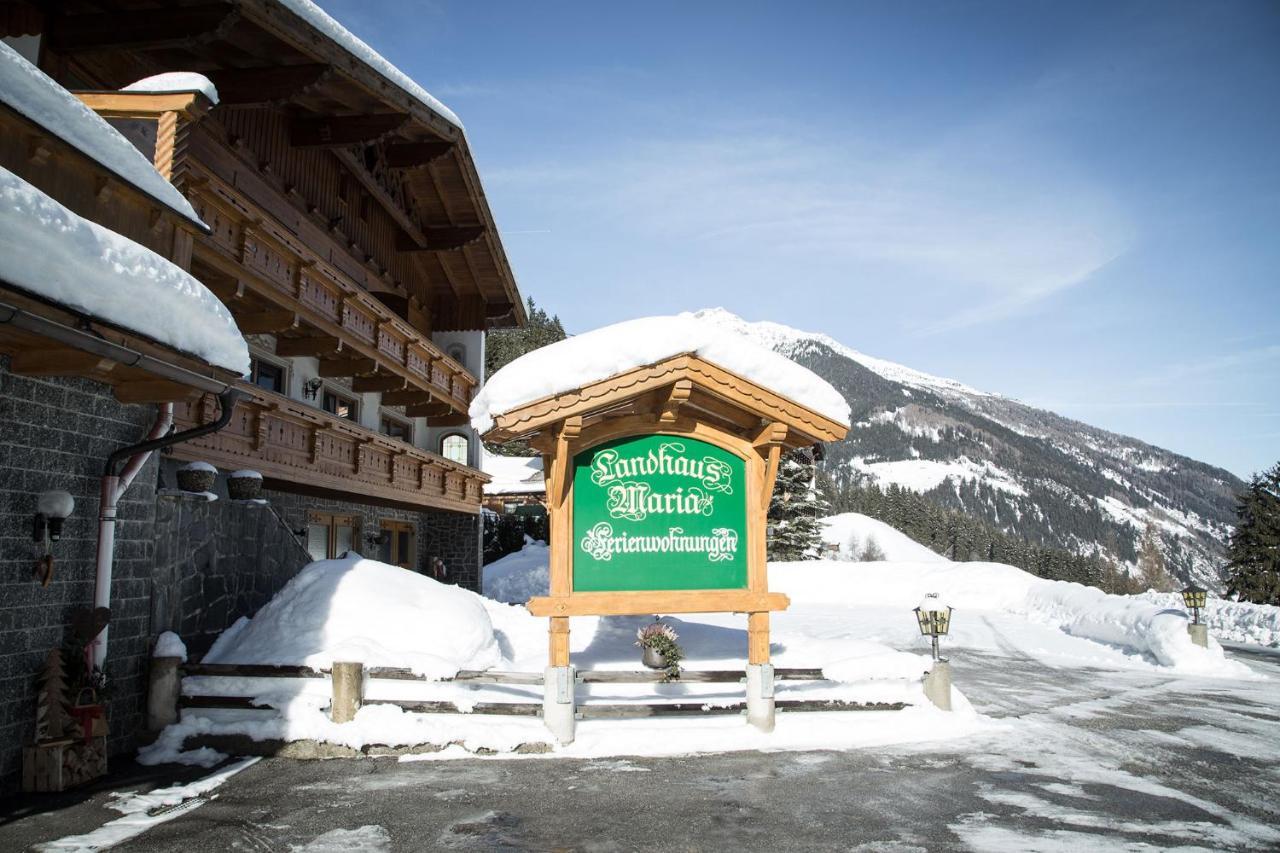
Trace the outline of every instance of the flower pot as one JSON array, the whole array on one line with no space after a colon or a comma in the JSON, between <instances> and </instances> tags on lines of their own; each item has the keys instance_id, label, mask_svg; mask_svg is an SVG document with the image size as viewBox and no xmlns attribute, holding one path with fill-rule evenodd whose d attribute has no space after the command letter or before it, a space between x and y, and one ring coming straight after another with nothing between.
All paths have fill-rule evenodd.
<instances>
[{"instance_id":1,"label":"flower pot","mask_svg":"<svg viewBox=\"0 0 1280 853\"><path fill-rule=\"evenodd\" d=\"M250 500L259 498L262 488L262 476L254 471L236 471L228 476L227 481L228 495L233 500Z\"/></svg>"},{"instance_id":2,"label":"flower pot","mask_svg":"<svg viewBox=\"0 0 1280 853\"><path fill-rule=\"evenodd\" d=\"M642 662L644 666L653 669L666 669L668 664L666 656L653 647L643 647Z\"/></svg>"},{"instance_id":3,"label":"flower pot","mask_svg":"<svg viewBox=\"0 0 1280 853\"><path fill-rule=\"evenodd\" d=\"M199 463L193 463L179 469L177 473L177 482L180 489L187 492L206 492L211 491L216 480L217 472L210 466L206 466Z\"/></svg>"}]
</instances>

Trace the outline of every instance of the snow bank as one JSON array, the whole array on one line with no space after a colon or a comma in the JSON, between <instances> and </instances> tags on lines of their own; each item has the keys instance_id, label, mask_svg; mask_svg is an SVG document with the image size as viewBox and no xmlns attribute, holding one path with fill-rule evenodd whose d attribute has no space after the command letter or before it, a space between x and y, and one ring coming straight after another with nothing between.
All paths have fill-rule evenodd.
<instances>
[{"instance_id":1,"label":"snow bank","mask_svg":"<svg viewBox=\"0 0 1280 853\"><path fill-rule=\"evenodd\" d=\"M124 181L202 228L206 228L185 197L155 169L153 164L129 141L92 110L7 45L0 43L0 100L16 112L101 165Z\"/></svg>"},{"instance_id":2,"label":"snow bank","mask_svg":"<svg viewBox=\"0 0 1280 853\"><path fill-rule=\"evenodd\" d=\"M1234 601L1210 596L1201 612L1201 618L1208 626L1211 633L1220 640L1253 645L1280 647L1280 607ZM1161 593L1149 591L1132 597L1132 598L1170 609L1182 609L1184 605L1180 593Z\"/></svg>"},{"instance_id":3,"label":"snow bank","mask_svg":"<svg viewBox=\"0 0 1280 853\"><path fill-rule=\"evenodd\" d=\"M855 560L873 537L887 561L922 562L949 562L945 557L936 553L885 523L858 513L845 513L821 519L822 531L821 535L823 543L835 545L840 549L841 559ZM850 548L856 539L856 553Z\"/></svg>"},{"instance_id":4,"label":"snow bank","mask_svg":"<svg viewBox=\"0 0 1280 853\"><path fill-rule=\"evenodd\" d=\"M652 317L623 322L580 334L527 353L496 372L484 385L470 406L471 425L481 433L489 431L496 416L534 401L586 385L626 371L683 354L695 354L847 426L851 417L848 404L836 389L806 368L733 332L687 313L676 316Z\"/></svg>"},{"instance_id":5,"label":"snow bank","mask_svg":"<svg viewBox=\"0 0 1280 853\"><path fill-rule=\"evenodd\" d=\"M280 5L284 6L336 43L362 63L367 65L437 114L461 130L463 126L457 116L440 101L361 40L355 36L311 0L280 0Z\"/></svg>"},{"instance_id":6,"label":"snow bank","mask_svg":"<svg viewBox=\"0 0 1280 853\"><path fill-rule=\"evenodd\" d=\"M175 632L165 631L158 638L152 656L157 658L172 657L180 658L184 663L187 659L187 650L181 638Z\"/></svg>"},{"instance_id":7,"label":"snow bank","mask_svg":"<svg viewBox=\"0 0 1280 853\"><path fill-rule=\"evenodd\" d=\"M195 356L211 364L242 374L249 372L248 348L228 310L205 286L176 265L123 236L83 218L8 171L0 168L0 280L75 310L132 331Z\"/></svg>"},{"instance_id":8,"label":"snow bank","mask_svg":"<svg viewBox=\"0 0 1280 853\"><path fill-rule=\"evenodd\" d=\"M249 621L235 625L221 636L203 660L210 663L293 664L327 668L335 661L361 661L367 666L404 667L431 678L448 678L461 669L487 669L501 660L493 628L480 596L409 571L354 555L339 559L320 561L308 565Z\"/></svg>"},{"instance_id":9,"label":"snow bank","mask_svg":"<svg viewBox=\"0 0 1280 853\"><path fill-rule=\"evenodd\" d=\"M217 90L212 81L202 74L194 72L168 72L141 79L122 88L120 91L153 93L199 92L213 104L217 104L219 100Z\"/></svg>"},{"instance_id":10,"label":"snow bank","mask_svg":"<svg viewBox=\"0 0 1280 853\"><path fill-rule=\"evenodd\" d=\"M549 588L549 548L545 542L532 540L526 537L526 544L521 551L510 554L482 567L482 591L487 598L510 604L523 604L533 597L547 595Z\"/></svg>"},{"instance_id":11,"label":"snow bank","mask_svg":"<svg viewBox=\"0 0 1280 853\"><path fill-rule=\"evenodd\" d=\"M1208 650L1194 645L1186 631L1186 614L1077 584L1038 578L1014 567L995 563L882 562L854 564L830 561L770 563L770 588L790 595L793 607L807 605L899 608L905 615L928 593L937 592L957 611L952 624L963 619L965 613L1002 611L1056 627L1071 635L1120 647L1147 656L1159 664L1189 673L1233 677L1251 677L1245 665L1225 659L1221 647L1211 639Z\"/></svg>"}]
</instances>

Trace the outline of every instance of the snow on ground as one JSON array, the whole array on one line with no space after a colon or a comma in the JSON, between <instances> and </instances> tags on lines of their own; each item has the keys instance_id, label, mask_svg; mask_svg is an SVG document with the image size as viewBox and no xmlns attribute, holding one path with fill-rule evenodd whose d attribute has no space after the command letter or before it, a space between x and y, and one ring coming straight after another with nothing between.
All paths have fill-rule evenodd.
<instances>
[{"instance_id":1,"label":"snow on ground","mask_svg":"<svg viewBox=\"0 0 1280 853\"><path fill-rule=\"evenodd\" d=\"M512 457L493 454L482 448L482 470L493 479L484 485L484 494L491 495L545 493L545 484L542 457Z\"/></svg>"},{"instance_id":2,"label":"snow on ground","mask_svg":"<svg viewBox=\"0 0 1280 853\"><path fill-rule=\"evenodd\" d=\"M201 227L206 228L187 200L132 143L74 96L7 45L0 42L0 100L16 112L82 153L143 193Z\"/></svg>"},{"instance_id":3,"label":"snow on ground","mask_svg":"<svg viewBox=\"0 0 1280 853\"><path fill-rule=\"evenodd\" d=\"M191 354L211 364L243 374L249 372L248 348L228 310L205 286L176 265L127 238L78 215L12 173L0 167L0 280L19 288Z\"/></svg>"},{"instance_id":4,"label":"snow on ground","mask_svg":"<svg viewBox=\"0 0 1280 853\"><path fill-rule=\"evenodd\" d=\"M855 560L872 539L880 548L886 561L902 562L948 562L945 557L936 553L885 523L858 513L845 513L821 519L822 531L821 536L824 543L839 546L841 560Z\"/></svg>"},{"instance_id":5,"label":"snow on ground","mask_svg":"<svg viewBox=\"0 0 1280 853\"><path fill-rule=\"evenodd\" d=\"M157 825L173 819L204 803L204 797L233 776L257 762L259 758L251 757L242 759L203 778L184 785L175 785L145 793L112 793L116 800L108 804L110 808L123 813L123 817L108 822L87 834L66 837L32 848L43 853L62 851L69 853L88 853L113 847L141 834Z\"/></svg>"},{"instance_id":6,"label":"snow on ground","mask_svg":"<svg viewBox=\"0 0 1280 853\"><path fill-rule=\"evenodd\" d=\"M1246 602L1237 602L1210 595L1201 613L1201 618L1208 626L1211 634L1223 641L1263 646L1280 647L1280 607ZM1162 593L1149 591L1132 597L1166 608L1177 609L1183 608L1182 596L1178 593Z\"/></svg>"},{"instance_id":7,"label":"snow on ground","mask_svg":"<svg viewBox=\"0 0 1280 853\"><path fill-rule=\"evenodd\" d=\"M735 333L687 313L676 316L650 317L623 322L574 336L527 353L490 376L470 406L471 425L481 433L489 431L496 416L545 397L571 390L613 375L679 355L691 353L848 426L849 408L842 395L824 380L802 366Z\"/></svg>"},{"instance_id":8,"label":"snow on ground","mask_svg":"<svg viewBox=\"0 0 1280 853\"><path fill-rule=\"evenodd\" d=\"M367 666L404 667L431 678L450 678L460 669L487 669L501 660L491 622L479 596L455 586L446 585L419 574L353 555L309 564L250 620L242 620L220 637L203 661L257 664L299 664L317 668L330 666L335 661L361 661Z\"/></svg>"},{"instance_id":9,"label":"snow on ground","mask_svg":"<svg viewBox=\"0 0 1280 853\"><path fill-rule=\"evenodd\" d=\"M958 683L953 713L935 710L923 696L921 677L930 666L927 638L920 636L912 609L926 593L939 593L955 610L943 652L963 660L968 652L1036 660L1058 669L1144 673L1151 677L1257 679L1246 665L1225 659L1217 642L1202 650L1187 637L1185 613L1139 597L1112 596L1075 584L1043 580L1013 567L988 563L958 563L915 553L909 540L878 522L851 514L828 519L826 530L876 536L885 553L906 558L879 562L815 561L770 564L770 588L790 595L790 608L771 617L771 657L776 667L823 668L826 681L779 681L777 697L863 702L904 702L907 710L848 713L779 713L776 731L767 735L748 728L739 716L582 721L573 745L553 747L554 756L669 755L747 749L838 749L967 737L991 730L994 722L974 713ZM539 674L547 664L547 624L519 606L440 585L402 569L356 559L312 564L251 621L229 629L206 658L211 661L325 664L339 656L382 665L411 665L422 646L432 647L457 609L483 616L496 651L484 652L466 666ZM504 754L526 744L548 744L550 737L538 718L483 715L407 713L392 705L366 704L351 723L333 724L327 716L330 688L327 680L188 677L183 683L187 693L255 696L280 711L186 711L147 754L147 760L183 759L182 742L191 735L246 733L257 739L313 739L359 748L372 744L456 746L426 755L421 760L452 759L488 749ZM746 620L737 613L664 616L680 636L688 670L740 669L746 650ZM653 617L573 617L570 636L571 659L579 670L638 670L635 632ZM446 700L465 713L479 702L541 702L541 685L368 680L365 699ZM741 684L676 683L586 684L578 686L579 703L699 702L713 707L742 701ZM547 548L532 541L521 551L485 567L484 584L488 594L517 603L546 592ZM338 578L363 566L367 576L346 586ZM457 669L470 644L449 661Z\"/></svg>"},{"instance_id":10,"label":"snow on ground","mask_svg":"<svg viewBox=\"0 0 1280 853\"><path fill-rule=\"evenodd\" d=\"M194 72L168 72L147 77L126 86L120 91L153 93L199 92L213 104L217 104L219 100L216 88L212 82L202 74Z\"/></svg>"},{"instance_id":11,"label":"snow on ground","mask_svg":"<svg viewBox=\"0 0 1280 853\"><path fill-rule=\"evenodd\" d=\"M940 485L949 478L958 483L964 481L979 481L994 489L1019 496L1026 496L1026 492L1010 473L987 461L977 462L962 456L956 459L947 461L919 459L873 462L867 462L861 457L852 458L848 464L853 469L870 476L878 483L888 484L892 483L919 493L925 493Z\"/></svg>"}]
</instances>

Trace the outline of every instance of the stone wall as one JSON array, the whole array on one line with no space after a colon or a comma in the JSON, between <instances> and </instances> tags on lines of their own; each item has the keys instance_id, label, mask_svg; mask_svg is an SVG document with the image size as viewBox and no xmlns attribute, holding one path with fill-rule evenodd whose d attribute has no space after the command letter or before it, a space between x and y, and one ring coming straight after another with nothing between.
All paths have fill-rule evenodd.
<instances>
[{"instance_id":1,"label":"stone wall","mask_svg":"<svg viewBox=\"0 0 1280 853\"><path fill-rule=\"evenodd\" d=\"M30 740L34 728L35 680L49 649L68 642L70 614L77 608L93 605L100 477L104 461L111 451L143 439L155 418L155 406L128 406L118 403L105 385L86 380L59 378L31 378L10 374L8 359L0 355L0 697L0 792L15 789L21 764L21 746ZM150 584L155 506L156 463L154 457L140 473L120 505L112 588L112 618L106 671L110 679L109 719L112 729L110 748L114 754L133 748L132 736L143 724L146 665L149 654ZM55 572L51 584L42 588L32 574L39 551L31 539L37 494L48 489L65 489L77 502L60 541L54 544Z\"/></svg>"}]
</instances>

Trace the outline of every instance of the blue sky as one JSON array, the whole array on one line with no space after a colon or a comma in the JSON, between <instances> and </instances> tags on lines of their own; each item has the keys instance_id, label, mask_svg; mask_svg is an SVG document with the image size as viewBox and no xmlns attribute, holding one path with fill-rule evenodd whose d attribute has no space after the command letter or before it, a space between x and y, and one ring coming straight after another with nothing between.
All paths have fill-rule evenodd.
<instances>
[{"instance_id":1,"label":"blue sky","mask_svg":"<svg viewBox=\"0 0 1280 853\"><path fill-rule=\"evenodd\" d=\"M1222 466L1244 477L1280 459L1280 5L1272 2L1026 3L429 3L321 0L326 9L453 108L463 120L522 292L561 316L570 333L633 317L720 305L743 316L822 331L864 352L1013 397Z\"/></svg>"}]
</instances>

